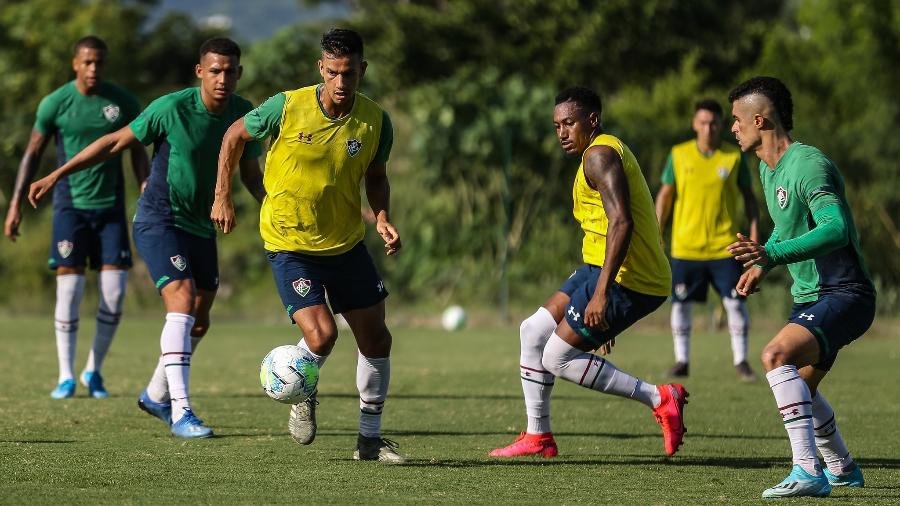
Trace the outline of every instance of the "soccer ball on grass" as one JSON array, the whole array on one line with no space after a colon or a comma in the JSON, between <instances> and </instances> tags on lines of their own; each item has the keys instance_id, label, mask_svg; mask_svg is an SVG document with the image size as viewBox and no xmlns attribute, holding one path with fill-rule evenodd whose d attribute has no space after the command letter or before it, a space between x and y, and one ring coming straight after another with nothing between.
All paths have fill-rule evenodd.
<instances>
[{"instance_id":1,"label":"soccer ball on grass","mask_svg":"<svg viewBox=\"0 0 900 506\"><path fill-rule=\"evenodd\" d=\"M319 375L319 370L317 364L305 357L299 347L292 345L283 345L275 348L266 355L262 362L260 372L260 380L263 388L267 395L277 401L290 404L296 404L309 398L316 389Z\"/></svg>"}]
</instances>

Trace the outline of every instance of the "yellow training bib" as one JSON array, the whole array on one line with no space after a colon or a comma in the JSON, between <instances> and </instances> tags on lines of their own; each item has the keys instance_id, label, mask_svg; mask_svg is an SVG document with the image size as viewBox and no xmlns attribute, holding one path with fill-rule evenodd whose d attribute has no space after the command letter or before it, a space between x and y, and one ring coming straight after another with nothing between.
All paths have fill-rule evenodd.
<instances>
[{"instance_id":1,"label":"yellow training bib","mask_svg":"<svg viewBox=\"0 0 900 506\"><path fill-rule=\"evenodd\" d=\"M631 212L634 225L630 245L623 263L616 277L616 282L631 290L648 295L668 296L671 290L671 270L663 249L653 201L645 179L634 156L625 144L614 136L603 134L597 137L590 146L608 146L614 148L621 158L629 189ZM599 192L590 187L584 175L583 158L573 185L574 216L584 230L583 257L585 263L602 267L605 260L608 221Z\"/></svg>"}]
</instances>

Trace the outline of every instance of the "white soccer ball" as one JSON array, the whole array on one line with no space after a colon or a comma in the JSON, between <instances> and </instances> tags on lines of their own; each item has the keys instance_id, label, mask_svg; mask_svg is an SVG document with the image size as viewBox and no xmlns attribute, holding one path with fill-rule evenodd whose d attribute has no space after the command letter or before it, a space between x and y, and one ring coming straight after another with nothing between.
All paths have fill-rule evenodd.
<instances>
[{"instance_id":1,"label":"white soccer ball","mask_svg":"<svg viewBox=\"0 0 900 506\"><path fill-rule=\"evenodd\" d=\"M445 330L450 331L457 331L463 329L466 324L466 314L464 309L457 305L453 305L447 308L446 308L442 315L442 325Z\"/></svg>"},{"instance_id":2,"label":"white soccer ball","mask_svg":"<svg viewBox=\"0 0 900 506\"><path fill-rule=\"evenodd\" d=\"M283 403L296 404L309 398L315 391L318 383L319 371L317 364L304 356L300 348L294 345L283 345L275 348L266 355L262 362L260 372L260 380L263 388L267 395L273 399Z\"/></svg>"}]
</instances>

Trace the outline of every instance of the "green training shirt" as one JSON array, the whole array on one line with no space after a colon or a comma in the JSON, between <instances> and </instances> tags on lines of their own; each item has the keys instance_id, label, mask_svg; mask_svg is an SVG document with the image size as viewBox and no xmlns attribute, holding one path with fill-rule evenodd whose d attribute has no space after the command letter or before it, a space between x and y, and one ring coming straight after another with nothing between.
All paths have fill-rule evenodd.
<instances>
[{"instance_id":1,"label":"green training shirt","mask_svg":"<svg viewBox=\"0 0 900 506\"><path fill-rule=\"evenodd\" d=\"M154 143L154 154L147 186L138 203L134 222L167 223L200 237L215 237L215 231L210 216L216 182L219 153L225 132L237 120L253 109L252 103L236 94L232 95L225 110L219 115L208 111L202 101L200 89L195 87L165 95L155 100L129 125L137 139L144 144ZM257 158L261 153L260 143L255 141L246 143L242 160Z\"/></svg>"},{"instance_id":2,"label":"green training shirt","mask_svg":"<svg viewBox=\"0 0 900 506\"><path fill-rule=\"evenodd\" d=\"M84 95L77 88L74 81L70 81L42 99L38 107L33 129L42 134L55 136L59 167L98 138L124 127L140 113L140 106L134 96L122 88L102 81L94 94ZM54 208L71 206L80 209L100 209L124 204L124 193L122 183L121 156L117 155L106 161L70 175L60 180L54 191Z\"/></svg>"},{"instance_id":3,"label":"green training shirt","mask_svg":"<svg viewBox=\"0 0 900 506\"><path fill-rule=\"evenodd\" d=\"M873 286L865 267L861 253L857 233L846 197L843 179L837 167L819 149L794 141L773 169L760 160L760 176L768 210L775 225L772 238L766 248L778 250L778 244L800 238L796 245L811 237L807 234L817 226L814 216L823 216L822 210L837 205L843 220L844 227L840 227L841 233L847 233L846 241L838 237L836 243L844 245L830 251L819 251L787 265L793 280L791 292L796 303L812 302L829 293L865 290L871 291Z\"/></svg>"}]
</instances>

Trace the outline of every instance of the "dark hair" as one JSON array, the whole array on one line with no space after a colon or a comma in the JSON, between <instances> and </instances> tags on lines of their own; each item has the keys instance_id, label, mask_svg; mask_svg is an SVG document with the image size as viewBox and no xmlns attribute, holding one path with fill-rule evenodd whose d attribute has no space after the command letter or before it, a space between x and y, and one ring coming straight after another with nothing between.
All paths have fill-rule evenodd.
<instances>
[{"instance_id":1,"label":"dark hair","mask_svg":"<svg viewBox=\"0 0 900 506\"><path fill-rule=\"evenodd\" d=\"M723 116L723 110L720 104L715 100L710 98L706 98L699 101L695 104L695 114L697 111L704 110L709 111L721 119Z\"/></svg>"},{"instance_id":2,"label":"dark hair","mask_svg":"<svg viewBox=\"0 0 900 506\"><path fill-rule=\"evenodd\" d=\"M336 57L348 57L354 55L358 55L362 59L364 55L364 46L362 38L358 33L352 30L337 28L333 28L321 36L321 48L324 53Z\"/></svg>"},{"instance_id":3,"label":"dark hair","mask_svg":"<svg viewBox=\"0 0 900 506\"><path fill-rule=\"evenodd\" d=\"M226 56L236 56L239 60L241 55L241 50L238 44L229 38L221 37L214 37L207 40L200 46L199 55L201 59L205 54L210 53Z\"/></svg>"},{"instance_id":4,"label":"dark hair","mask_svg":"<svg viewBox=\"0 0 900 506\"><path fill-rule=\"evenodd\" d=\"M86 48L99 50L105 53L108 52L108 48L105 42L97 36L91 35L83 37L76 42L74 46L74 54L77 54L82 48Z\"/></svg>"},{"instance_id":5,"label":"dark hair","mask_svg":"<svg viewBox=\"0 0 900 506\"><path fill-rule=\"evenodd\" d=\"M773 106L780 122L783 128L787 131L791 131L793 127L792 112L793 114L793 104L790 92L783 82L776 78L765 76L756 76L736 86L729 94L728 100L732 103L748 95L755 94L759 94L764 96L769 99Z\"/></svg>"},{"instance_id":6,"label":"dark hair","mask_svg":"<svg viewBox=\"0 0 900 506\"><path fill-rule=\"evenodd\" d=\"M581 86L574 86L565 89L556 96L555 104L558 105L568 101L573 101L588 112L596 112L599 118L602 112L602 105L601 100L598 94L589 88Z\"/></svg>"}]
</instances>

